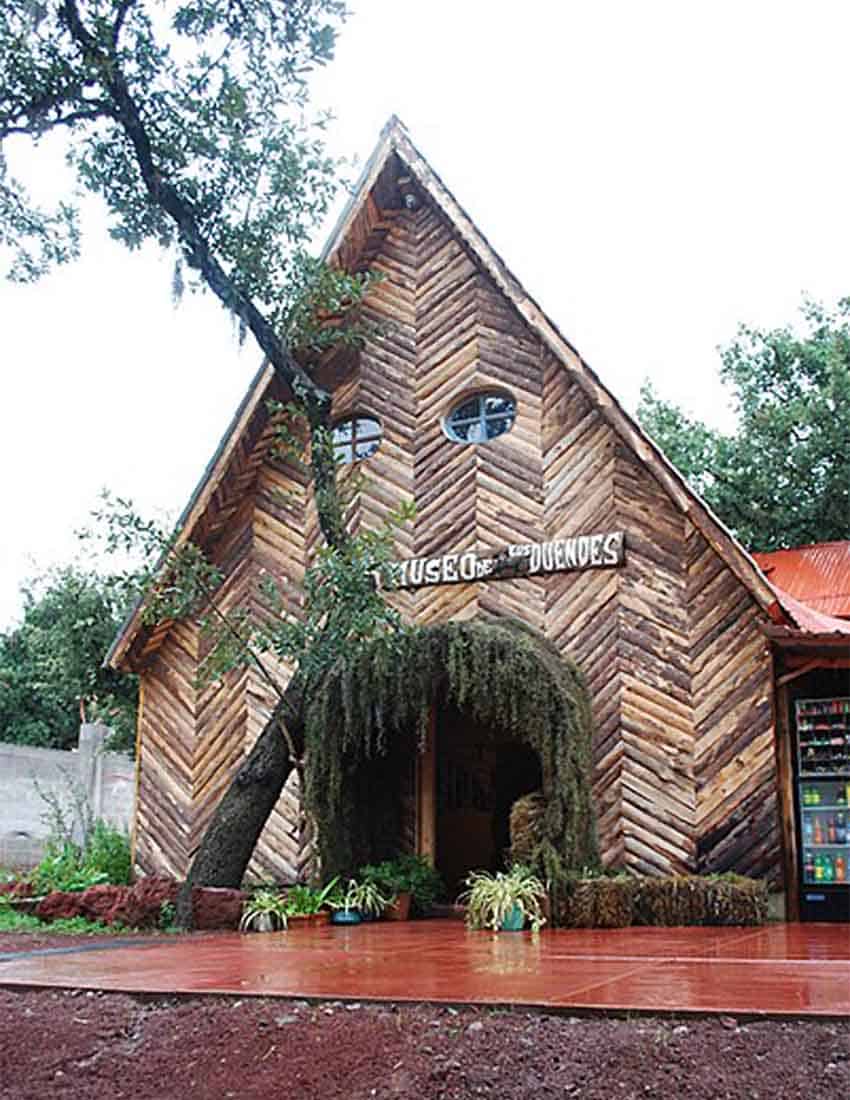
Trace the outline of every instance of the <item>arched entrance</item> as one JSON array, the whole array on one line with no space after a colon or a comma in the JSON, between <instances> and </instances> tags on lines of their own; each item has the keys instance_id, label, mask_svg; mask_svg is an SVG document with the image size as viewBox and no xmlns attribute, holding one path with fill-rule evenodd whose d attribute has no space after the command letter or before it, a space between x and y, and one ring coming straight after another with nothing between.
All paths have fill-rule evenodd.
<instances>
[{"instance_id":1,"label":"arched entrance","mask_svg":"<svg viewBox=\"0 0 850 1100\"><path fill-rule=\"evenodd\" d=\"M511 806L521 795L540 789L544 801L537 854L545 866L563 869L594 865L598 858L590 785L592 724L589 699L580 671L540 634L518 621L474 621L433 624L359 651L355 660L340 663L327 676L322 695L307 717L308 795L318 825L321 860L326 873L351 874L363 861L395 851L416 851L433 859L453 895L470 869L499 868L509 841L508 820Z\"/></svg>"},{"instance_id":2,"label":"arched entrance","mask_svg":"<svg viewBox=\"0 0 850 1100\"><path fill-rule=\"evenodd\" d=\"M419 830L420 853L429 857L441 873L451 899L458 894L469 871L482 869L492 871L504 869L510 841L509 818L512 805L520 796L541 789L542 771L539 758L529 745L508 738L467 715L455 706L447 705L435 710L433 739L420 761L421 814L433 815L433 822L423 822ZM433 782L433 791L425 791L425 782ZM434 753L433 763L428 760L428 752ZM423 842L433 836L433 844Z\"/></svg>"}]
</instances>

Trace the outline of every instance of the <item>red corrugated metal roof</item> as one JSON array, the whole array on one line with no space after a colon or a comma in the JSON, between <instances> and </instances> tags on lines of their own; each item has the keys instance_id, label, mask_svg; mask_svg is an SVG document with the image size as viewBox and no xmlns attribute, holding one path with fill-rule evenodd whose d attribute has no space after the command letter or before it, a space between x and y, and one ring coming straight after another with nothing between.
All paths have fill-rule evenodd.
<instances>
[{"instance_id":1,"label":"red corrugated metal roof","mask_svg":"<svg viewBox=\"0 0 850 1100\"><path fill-rule=\"evenodd\" d=\"M754 553L753 556L766 575L771 584L824 615L850 619L850 541L835 541L764 553Z\"/></svg>"},{"instance_id":2,"label":"red corrugated metal roof","mask_svg":"<svg viewBox=\"0 0 850 1100\"><path fill-rule=\"evenodd\" d=\"M833 637L840 635L850 638L850 621L840 618L827 615L796 599L775 585L774 590L777 597L777 601L785 617L791 619L798 629L806 634Z\"/></svg>"}]
</instances>

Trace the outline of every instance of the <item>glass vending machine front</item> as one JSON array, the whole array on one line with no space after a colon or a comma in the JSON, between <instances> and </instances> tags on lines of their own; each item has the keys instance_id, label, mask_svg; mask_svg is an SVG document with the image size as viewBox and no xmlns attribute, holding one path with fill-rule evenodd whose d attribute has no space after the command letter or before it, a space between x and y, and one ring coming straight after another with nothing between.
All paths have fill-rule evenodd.
<instances>
[{"instance_id":1,"label":"glass vending machine front","mask_svg":"<svg viewBox=\"0 0 850 1100\"><path fill-rule=\"evenodd\" d=\"M798 700L796 707L798 750L798 795L802 883L801 896L801 917L805 920L850 920L850 699Z\"/></svg>"}]
</instances>

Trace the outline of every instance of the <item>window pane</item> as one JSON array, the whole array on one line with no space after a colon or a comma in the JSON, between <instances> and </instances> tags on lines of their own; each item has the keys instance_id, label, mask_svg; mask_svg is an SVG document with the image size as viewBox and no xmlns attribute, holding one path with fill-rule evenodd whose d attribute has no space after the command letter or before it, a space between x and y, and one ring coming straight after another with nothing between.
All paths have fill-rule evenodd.
<instances>
[{"instance_id":1,"label":"window pane","mask_svg":"<svg viewBox=\"0 0 850 1100\"><path fill-rule=\"evenodd\" d=\"M348 464L363 458L367 458L377 450L382 437L382 430L380 421L373 417L358 417L338 422L332 429L332 436L335 458L339 461Z\"/></svg>"},{"instance_id":2,"label":"window pane","mask_svg":"<svg viewBox=\"0 0 850 1100\"><path fill-rule=\"evenodd\" d=\"M354 452L354 456L355 460L369 457L377 451L379 444L379 440L375 439L366 441L359 441L355 443Z\"/></svg>"},{"instance_id":3,"label":"window pane","mask_svg":"<svg viewBox=\"0 0 850 1100\"><path fill-rule=\"evenodd\" d=\"M469 421L462 424L456 424L453 422L449 425L451 434L455 438L460 441L469 442L474 441L474 437L469 434L473 429L478 431L479 425L479 420Z\"/></svg>"},{"instance_id":4,"label":"window pane","mask_svg":"<svg viewBox=\"0 0 850 1100\"><path fill-rule=\"evenodd\" d=\"M356 422L356 434L358 438L373 436L380 436L381 432L379 423L375 419L369 418L358 418Z\"/></svg>"},{"instance_id":5,"label":"window pane","mask_svg":"<svg viewBox=\"0 0 850 1100\"><path fill-rule=\"evenodd\" d=\"M479 394L467 399L450 411L443 423L443 429L450 439L462 443L481 443L508 432L513 425L516 414L516 402L513 396L491 392Z\"/></svg>"},{"instance_id":6,"label":"window pane","mask_svg":"<svg viewBox=\"0 0 850 1100\"><path fill-rule=\"evenodd\" d=\"M453 423L456 419L460 420L477 418L480 414L480 398L476 397L452 411L450 418Z\"/></svg>"},{"instance_id":7,"label":"window pane","mask_svg":"<svg viewBox=\"0 0 850 1100\"><path fill-rule=\"evenodd\" d=\"M513 422L513 417L494 417L486 420L486 426L487 438L491 439L503 434L509 430Z\"/></svg>"},{"instance_id":8,"label":"window pane","mask_svg":"<svg viewBox=\"0 0 850 1100\"><path fill-rule=\"evenodd\" d=\"M485 399L485 412L487 416L494 414L510 414L514 413L515 405L513 398L505 396L489 395Z\"/></svg>"}]
</instances>

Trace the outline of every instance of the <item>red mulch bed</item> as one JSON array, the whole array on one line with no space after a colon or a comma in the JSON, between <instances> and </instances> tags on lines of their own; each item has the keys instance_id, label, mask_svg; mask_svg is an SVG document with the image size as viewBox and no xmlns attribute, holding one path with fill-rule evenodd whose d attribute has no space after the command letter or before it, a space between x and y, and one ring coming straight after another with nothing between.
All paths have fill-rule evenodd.
<instances>
[{"instance_id":1,"label":"red mulch bed","mask_svg":"<svg viewBox=\"0 0 850 1100\"><path fill-rule=\"evenodd\" d=\"M321 1004L272 999L136 997L75 991L0 991L0 1095L11 1100L117 1100L167 1100L171 1098L261 1100L283 1093L304 1100L358 1100L362 1098L418 1097L422 1100L468 1100L475 1097L515 1100L579 1097L583 1100L633 1100L660 1097L700 1100L782 1098L786 1100L846 1100L850 1093L850 1021L748 1022L725 1018L675 1020L644 1018L625 1020L408 1006ZM69 937L19 935L0 938L0 952L13 940L23 950L81 940Z\"/></svg>"}]
</instances>

